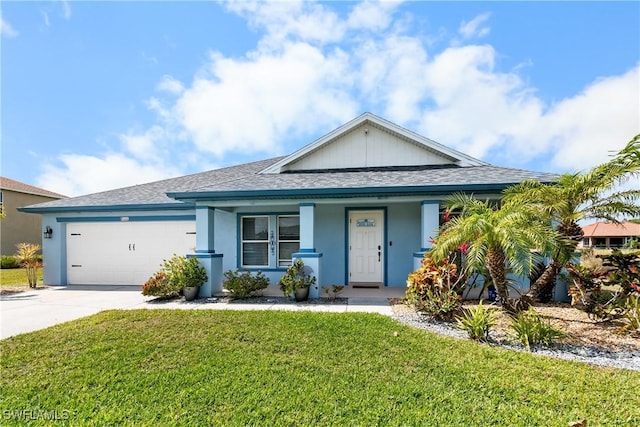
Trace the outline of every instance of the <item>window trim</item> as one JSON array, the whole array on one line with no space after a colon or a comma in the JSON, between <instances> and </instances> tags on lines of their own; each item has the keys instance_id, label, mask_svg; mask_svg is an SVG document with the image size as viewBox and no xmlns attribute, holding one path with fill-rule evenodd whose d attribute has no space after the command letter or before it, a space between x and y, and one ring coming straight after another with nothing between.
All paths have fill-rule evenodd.
<instances>
[{"instance_id":1,"label":"window trim","mask_svg":"<svg viewBox=\"0 0 640 427\"><path fill-rule=\"evenodd\" d=\"M290 212L247 212L237 213L237 234L236 238L237 246L237 259L236 264L238 269L252 271L252 270L271 271L285 271L289 266L280 266L279 255L280 257L279 220L280 217L295 217L300 218L300 213L296 211ZM243 234L244 218L255 218L257 217L264 217L268 218L267 240L243 240ZM266 242L268 246L268 265L244 265L243 243L261 243ZM273 230L274 240L275 238L275 253L271 252L270 238ZM298 242L298 250L300 240L284 240L281 242Z\"/></svg>"},{"instance_id":2,"label":"window trim","mask_svg":"<svg viewBox=\"0 0 640 427\"><path fill-rule=\"evenodd\" d=\"M292 263L292 258L281 258L280 253L281 253L280 246L281 243L298 243L298 249L296 252L300 250L300 215L293 215L283 214L281 215L276 215L276 258L275 262L277 267L288 268ZM280 218L298 218L298 239L280 239ZM288 264L281 264L286 263Z\"/></svg>"},{"instance_id":3,"label":"window trim","mask_svg":"<svg viewBox=\"0 0 640 427\"><path fill-rule=\"evenodd\" d=\"M270 221L270 217L267 215L243 215L240 220L240 232L239 236L240 244L239 250L240 254L239 264L244 268L255 268L268 267L270 266L269 245ZM267 235L265 239L255 240L257 239L244 239L244 218L267 218ZM263 243L267 245L267 264L263 265L259 264L244 264L244 243Z\"/></svg>"}]
</instances>

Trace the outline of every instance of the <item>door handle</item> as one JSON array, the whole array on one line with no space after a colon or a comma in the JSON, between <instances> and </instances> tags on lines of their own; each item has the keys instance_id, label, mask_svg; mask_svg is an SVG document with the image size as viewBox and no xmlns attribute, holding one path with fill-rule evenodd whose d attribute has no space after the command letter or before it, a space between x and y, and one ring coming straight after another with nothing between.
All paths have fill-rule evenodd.
<instances>
[{"instance_id":1,"label":"door handle","mask_svg":"<svg viewBox=\"0 0 640 427\"><path fill-rule=\"evenodd\" d=\"M381 251L378 251L378 262L382 261L381 260Z\"/></svg>"},{"instance_id":2,"label":"door handle","mask_svg":"<svg viewBox=\"0 0 640 427\"><path fill-rule=\"evenodd\" d=\"M131 244L129 244L129 251L131 251Z\"/></svg>"}]
</instances>

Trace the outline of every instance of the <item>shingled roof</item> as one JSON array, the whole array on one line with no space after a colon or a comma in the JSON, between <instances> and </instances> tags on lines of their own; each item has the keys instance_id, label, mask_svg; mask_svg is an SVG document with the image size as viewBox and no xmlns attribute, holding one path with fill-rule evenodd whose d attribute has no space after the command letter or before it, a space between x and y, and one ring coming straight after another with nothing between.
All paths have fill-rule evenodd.
<instances>
[{"instance_id":1,"label":"shingled roof","mask_svg":"<svg viewBox=\"0 0 640 427\"><path fill-rule=\"evenodd\" d=\"M350 197L439 196L461 191L477 194L497 194L508 186L527 180L535 180L545 183L556 182L558 175L493 166L435 142L369 113L364 114L289 155L191 175L31 206L21 210L28 212L56 212L89 210L188 209L198 200L222 201L267 199L312 200L323 198Z\"/></svg>"},{"instance_id":2,"label":"shingled roof","mask_svg":"<svg viewBox=\"0 0 640 427\"><path fill-rule=\"evenodd\" d=\"M279 161L284 157L270 159L129 187L35 205L22 209L27 212L42 212L73 211L85 208L95 209L99 207L129 209L157 207L178 209L190 207L180 200L210 199L215 200L234 199L322 197L351 196L417 194L446 194L457 190L498 192L509 185L530 179L546 182L554 182L558 175L492 166L427 168L376 170L320 171L300 173L260 174L263 169Z\"/></svg>"},{"instance_id":3,"label":"shingled roof","mask_svg":"<svg viewBox=\"0 0 640 427\"><path fill-rule=\"evenodd\" d=\"M0 177L0 189L13 191L22 193L35 195L60 199L61 198L66 198L66 196L44 189L27 184L8 178L4 177Z\"/></svg>"}]
</instances>

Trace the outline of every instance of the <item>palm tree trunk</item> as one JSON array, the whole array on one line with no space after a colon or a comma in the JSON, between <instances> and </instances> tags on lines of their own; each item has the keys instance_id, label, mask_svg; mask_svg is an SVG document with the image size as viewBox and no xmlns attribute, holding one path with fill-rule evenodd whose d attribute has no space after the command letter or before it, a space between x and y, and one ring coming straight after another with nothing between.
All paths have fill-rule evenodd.
<instances>
[{"instance_id":1,"label":"palm tree trunk","mask_svg":"<svg viewBox=\"0 0 640 427\"><path fill-rule=\"evenodd\" d=\"M513 312L516 310L512 300L510 299L507 284L505 267L506 257L504 253L501 249L490 249L487 253L487 259L486 264L493 283L496 289L500 302L504 309L509 312Z\"/></svg>"},{"instance_id":2,"label":"palm tree trunk","mask_svg":"<svg viewBox=\"0 0 640 427\"><path fill-rule=\"evenodd\" d=\"M531 284L529 291L523 296L531 300L531 301L535 301L539 299L538 296L546 289L553 286L559 270L558 266L554 257L550 262L545 268L543 272L533 284Z\"/></svg>"},{"instance_id":3,"label":"palm tree trunk","mask_svg":"<svg viewBox=\"0 0 640 427\"><path fill-rule=\"evenodd\" d=\"M538 301L541 294L550 289L555 285L556 278L562 268L570 258L584 234L582 229L575 221L571 221L558 225L557 231L572 244L564 249L565 253L563 254L561 249L556 252L544 271L531 286L529 291L523 296L530 301Z\"/></svg>"}]
</instances>

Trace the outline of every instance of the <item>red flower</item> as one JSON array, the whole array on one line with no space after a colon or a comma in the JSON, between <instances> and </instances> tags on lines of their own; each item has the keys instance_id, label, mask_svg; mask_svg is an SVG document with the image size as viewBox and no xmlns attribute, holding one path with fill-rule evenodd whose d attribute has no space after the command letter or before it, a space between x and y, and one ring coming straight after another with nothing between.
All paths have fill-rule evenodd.
<instances>
[{"instance_id":1,"label":"red flower","mask_svg":"<svg viewBox=\"0 0 640 427\"><path fill-rule=\"evenodd\" d=\"M463 254L467 254L466 253L469 248L469 243L463 243L459 248L459 249Z\"/></svg>"}]
</instances>

